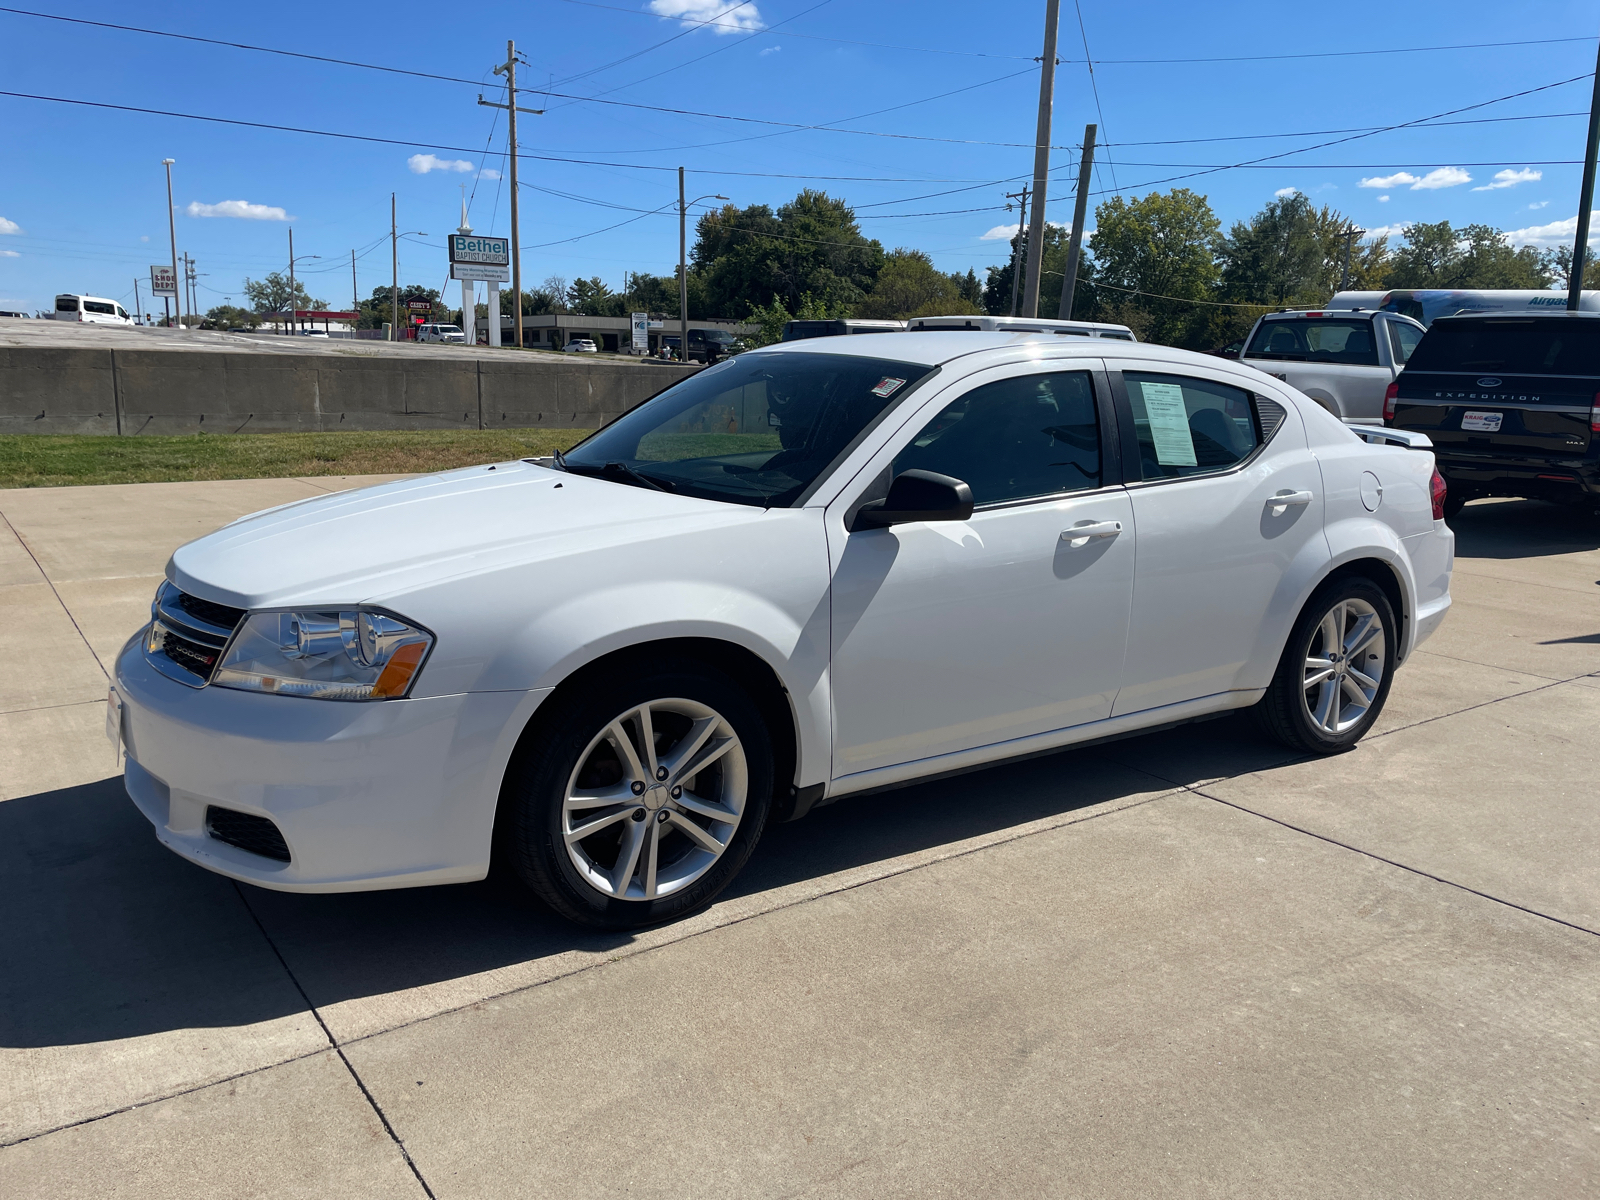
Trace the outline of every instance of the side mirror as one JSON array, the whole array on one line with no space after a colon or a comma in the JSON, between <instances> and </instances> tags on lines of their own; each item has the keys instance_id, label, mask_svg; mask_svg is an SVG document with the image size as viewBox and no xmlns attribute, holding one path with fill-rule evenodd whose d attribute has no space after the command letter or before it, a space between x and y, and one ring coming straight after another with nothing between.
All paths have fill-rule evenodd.
<instances>
[{"instance_id":1,"label":"side mirror","mask_svg":"<svg viewBox=\"0 0 1600 1200\"><path fill-rule=\"evenodd\" d=\"M871 502L859 510L852 524L852 530L887 527L898 524L921 521L965 521L971 517L974 507L972 491L966 482L934 472L912 469L895 477L884 500Z\"/></svg>"}]
</instances>

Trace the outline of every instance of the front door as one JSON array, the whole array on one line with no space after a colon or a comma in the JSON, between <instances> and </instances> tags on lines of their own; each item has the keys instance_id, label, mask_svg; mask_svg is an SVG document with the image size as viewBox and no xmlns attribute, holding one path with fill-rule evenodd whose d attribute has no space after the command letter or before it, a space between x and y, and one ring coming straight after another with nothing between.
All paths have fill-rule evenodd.
<instances>
[{"instance_id":1,"label":"front door","mask_svg":"<svg viewBox=\"0 0 1600 1200\"><path fill-rule=\"evenodd\" d=\"M846 490L827 520L833 566L832 647L836 779L1102 719L1109 715L1120 679L1133 577L1134 526L1128 493L1120 486L1105 396L1080 358L1069 371L1036 362L986 371L933 399L862 477L876 477L881 492L893 475L912 468L962 478L973 490L976 510L966 522L923 522L850 532L844 524L862 489Z\"/></svg>"},{"instance_id":2,"label":"front door","mask_svg":"<svg viewBox=\"0 0 1600 1200\"><path fill-rule=\"evenodd\" d=\"M1127 658L1115 712L1120 715L1251 686L1240 674L1285 627L1296 614L1283 612L1282 586L1295 561L1311 542L1318 561L1326 561L1321 474L1297 415L1275 401L1252 394L1221 372L1158 373L1131 365L1120 376L1123 394L1118 410L1131 428L1130 491L1139 546Z\"/></svg>"}]
</instances>

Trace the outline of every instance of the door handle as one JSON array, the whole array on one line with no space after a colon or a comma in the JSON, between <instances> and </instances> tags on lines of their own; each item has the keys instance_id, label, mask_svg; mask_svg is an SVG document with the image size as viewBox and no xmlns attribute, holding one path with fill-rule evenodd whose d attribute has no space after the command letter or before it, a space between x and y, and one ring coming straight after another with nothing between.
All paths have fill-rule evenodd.
<instances>
[{"instance_id":1,"label":"door handle","mask_svg":"<svg viewBox=\"0 0 1600 1200\"><path fill-rule=\"evenodd\" d=\"M1061 540L1069 543L1069 548L1078 548L1093 540L1112 538L1120 534L1123 524L1119 521L1102 521L1098 522L1083 522L1061 532Z\"/></svg>"},{"instance_id":2,"label":"door handle","mask_svg":"<svg viewBox=\"0 0 1600 1200\"><path fill-rule=\"evenodd\" d=\"M1273 515L1281 515L1291 506L1309 505L1314 498L1313 493L1308 490L1291 491L1284 490L1269 498L1266 503L1273 511Z\"/></svg>"}]
</instances>

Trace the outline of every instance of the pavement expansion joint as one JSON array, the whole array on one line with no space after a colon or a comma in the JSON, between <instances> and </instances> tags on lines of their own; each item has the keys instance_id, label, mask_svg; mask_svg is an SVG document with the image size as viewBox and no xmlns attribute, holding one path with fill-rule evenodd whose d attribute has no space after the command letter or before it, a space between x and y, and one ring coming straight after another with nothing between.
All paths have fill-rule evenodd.
<instances>
[{"instance_id":1,"label":"pavement expansion joint","mask_svg":"<svg viewBox=\"0 0 1600 1200\"><path fill-rule=\"evenodd\" d=\"M107 702L103 697L89 700L84 700L55 704L31 706L21 708L0 710L0 716L10 715L19 713L36 712L57 709L90 705L102 705Z\"/></svg>"},{"instance_id":2,"label":"pavement expansion joint","mask_svg":"<svg viewBox=\"0 0 1600 1200\"><path fill-rule=\"evenodd\" d=\"M109 675L75 617L66 604L55 584L48 576L33 549L22 535L11 523L4 513L0 511L0 520L17 540L32 561L59 604L88 650L96 665L109 682Z\"/></svg>"}]
</instances>

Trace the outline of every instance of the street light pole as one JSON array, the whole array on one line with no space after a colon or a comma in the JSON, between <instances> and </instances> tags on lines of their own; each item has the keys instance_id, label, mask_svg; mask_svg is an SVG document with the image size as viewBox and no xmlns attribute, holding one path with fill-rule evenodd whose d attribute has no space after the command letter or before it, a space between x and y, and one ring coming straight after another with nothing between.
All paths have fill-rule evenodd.
<instances>
[{"instance_id":1,"label":"street light pole","mask_svg":"<svg viewBox=\"0 0 1600 1200\"><path fill-rule=\"evenodd\" d=\"M392 257L392 304L393 310L390 337L390 341L397 341L399 322L397 234L396 209L395 193L391 192L391 235Z\"/></svg>"},{"instance_id":2,"label":"street light pole","mask_svg":"<svg viewBox=\"0 0 1600 1200\"><path fill-rule=\"evenodd\" d=\"M680 351L681 361L688 363L687 314L686 233L686 214L688 205L685 201L685 169L678 168L679 185L680 235L679 279L680 317ZM726 196L717 194L697 197L693 204L705 199L728 200Z\"/></svg>"},{"instance_id":3,"label":"street light pole","mask_svg":"<svg viewBox=\"0 0 1600 1200\"><path fill-rule=\"evenodd\" d=\"M169 232L172 274L174 282L174 305L178 326L182 326L182 307L178 300L180 289L177 285L178 277L177 257L175 237L175 212L173 204L171 174L171 167L176 160L170 158L162 159L166 169L169 221Z\"/></svg>"},{"instance_id":4,"label":"street light pole","mask_svg":"<svg viewBox=\"0 0 1600 1200\"><path fill-rule=\"evenodd\" d=\"M289 254L289 304L290 330L291 336L296 330L296 293L294 267L294 250L292 225L288 230Z\"/></svg>"}]
</instances>

